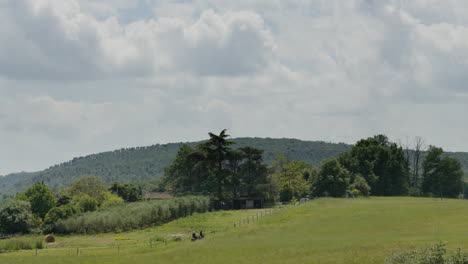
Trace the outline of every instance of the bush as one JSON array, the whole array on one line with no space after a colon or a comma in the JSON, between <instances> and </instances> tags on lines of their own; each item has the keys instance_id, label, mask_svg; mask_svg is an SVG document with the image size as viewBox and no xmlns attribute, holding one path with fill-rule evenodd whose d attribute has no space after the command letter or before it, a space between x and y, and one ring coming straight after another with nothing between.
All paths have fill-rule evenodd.
<instances>
[{"instance_id":1,"label":"bush","mask_svg":"<svg viewBox=\"0 0 468 264\"><path fill-rule=\"evenodd\" d=\"M79 212L80 210L78 206L74 206L69 204L65 205L63 205L58 207L52 208L47 214L44 221L44 224L49 225L54 224L57 220L61 219L65 219Z\"/></svg>"},{"instance_id":2,"label":"bush","mask_svg":"<svg viewBox=\"0 0 468 264\"><path fill-rule=\"evenodd\" d=\"M102 204L101 207L106 207L122 205L125 203L123 198L120 197L116 195L109 193L107 195L106 193L105 199Z\"/></svg>"},{"instance_id":3,"label":"bush","mask_svg":"<svg viewBox=\"0 0 468 264\"><path fill-rule=\"evenodd\" d=\"M293 192L292 188L287 185L284 185L280 190L280 201L283 202L290 202L292 198L293 194Z\"/></svg>"},{"instance_id":4,"label":"bush","mask_svg":"<svg viewBox=\"0 0 468 264\"><path fill-rule=\"evenodd\" d=\"M461 264L468 263L468 254L461 251L460 249L453 253L447 254L446 244L440 243L433 246L407 252L396 254L386 260L385 264Z\"/></svg>"},{"instance_id":5,"label":"bush","mask_svg":"<svg viewBox=\"0 0 468 264\"><path fill-rule=\"evenodd\" d=\"M131 203L116 207L101 208L99 211L91 212L62 220L58 220L53 229L57 233L90 233L113 232L118 232L141 228L147 226L162 224L178 218L190 215L196 212L200 213L208 211L209 207L209 198L196 196L187 197L156 201Z\"/></svg>"},{"instance_id":6,"label":"bush","mask_svg":"<svg viewBox=\"0 0 468 264\"><path fill-rule=\"evenodd\" d=\"M16 200L9 203L0 209L0 233L6 234L23 233L27 233L30 227L32 219L31 206L29 202Z\"/></svg>"},{"instance_id":7,"label":"bush","mask_svg":"<svg viewBox=\"0 0 468 264\"><path fill-rule=\"evenodd\" d=\"M351 192L352 196L355 197L359 197L361 194L360 190L356 189L352 189Z\"/></svg>"},{"instance_id":8,"label":"bush","mask_svg":"<svg viewBox=\"0 0 468 264\"><path fill-rule=\"evenodd\" d=\"M353 193L355 189L359 191L359 195L355 196L356 197L360 195L366 196L366 197L370 195L370 192L371 188L368 184L364 177L360 176L362 175L357 175L355 181L354 179L354 183L349 186Z\"/></svg>"},{"instance_id":9,"label":"bush","mask_svg":"<svg viewBox=\"0 0 468 264\"><path fill-rule=\"evenodd\" d=\"M86 194L79 194L81 195L74 196L72 201L72 205L74 205L78 207L81 212L89 212L94 211L98 208L99 204L98 200Z\"/></svg>"},{"instance_id":10,"label":"bush","mask_svg":"<svg viewBox=\"0 0 468 264\"><path fill-rule=\"evenodd\" d=\"M42 238L9 238L11 239L0 240L0 251L20 250L41 249L43 248L43 243Z\"/></svg>"}]
</instances>

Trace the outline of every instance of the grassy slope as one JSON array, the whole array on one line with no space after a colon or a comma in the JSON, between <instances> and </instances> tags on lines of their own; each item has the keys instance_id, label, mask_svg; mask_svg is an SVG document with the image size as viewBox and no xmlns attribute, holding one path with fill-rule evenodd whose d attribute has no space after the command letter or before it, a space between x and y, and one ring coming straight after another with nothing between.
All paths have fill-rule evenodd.
<instances>
[{"instance_id":1,"label":"grassy slope","mask_svg":"<svg viewBox=\"0 0 468 264\"><path fill-rule=\"evenodd\" d=\"M163 233L183 232L197 225L211 226L215 229L221 230L227 228L225 231L209 234L205 240L192 243L187 241L170 243L167 247L159 247L155 249L141 249L130 251L120 251L120 255L102 252L101 256L71 256L67 257L43 256L38 257L13 255L0 255L0 263L131 263L285 263L382 263L385 257L394 252L441 241L448 242L450 248L460 247L468 249L468 226L465 221L468 217L468 202L459 200L440 200L424 198L373 198L352 200L336 199L321 199L299 207L287 209L240 228L229 228L236 219L255 211L224 212L212 213L179 220L162 227L159 231ZM158 228L125 234L130 237L144 237L148 234L156 234ZM86 237L75 236L63 240L79 244L85 244Z\"/></svg>"}]
</instances>

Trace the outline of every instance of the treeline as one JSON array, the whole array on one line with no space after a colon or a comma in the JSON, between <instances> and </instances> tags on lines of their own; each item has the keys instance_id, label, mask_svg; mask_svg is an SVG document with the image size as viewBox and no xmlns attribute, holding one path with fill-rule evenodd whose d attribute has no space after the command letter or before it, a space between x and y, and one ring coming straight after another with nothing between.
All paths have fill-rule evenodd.
<instances>
[{"instance_id":1,"label":"treeline","mask_svg":"<svg viewBox=\"0 0 468 264\"><path fill-rule=\"evenodd\" d=\"M262 150L247 146L236 149L231 146L235 143L229 140L225 130L218 135L209 133L210 139L194 148L186 145L181 147L174 160L165 169L164 183L167 189L178 195L193 194L209 195L215 199L234 199L242 197L263 198L272 201L289 201L306 197L317 197L330 196L337 197L366 195L387 196L400 196L404 195L421 196L457 197L463 192L463 172L460 162L456 159L445 156L442 149L432 146L423 149L420 141L417 150L410 150L397 143L390 142L386 136L380 135L358 141L349 151L341 153L337 158L326 159L317 168L304 161L295 161L280 155L269 166L263 161Z\"/></svg>"},{"instance_id":2,"label":"treeline","mask_svg":"<svg viewBox=\"0 0 468 264\"><path fill-rule=\"evenodd\" d=\"M171 143L169 144L158 144L146 147L127 148L75 158L67 162L52 166L46 170L30 173L18 173L0 177L0 198L6 199L13 196L18 192L22 192L34 184L42 182L55 192L64 188L83 175L94 175L102 179L108 184L115 182L130 183L140 186L145 192L154 190L159 188L159 180L164 172L164 168L173 160L183 143ZM264 150L263 157L265 162L269 164L275 159L278 154L283 154L291 159L304 161L317 166L324 159L337 156L341 152L348 151L352 146L345 144L338 144L316 141L303 141L295 139L249 138L236 138L234 148L239 148L250 146ZM193 148L202 142L190 142L185 144Z\"/></svg>"},{"instance_id":3,"label":"treeline","mask_svg":"<svg viewBox=\"0 0 468 264\"><path fill-rule=\"evenodd\" d=\"M34 184L22 193L18 193L14 199L4 205L0 209L0 234L13 234L17 233L42 232L47 233L53 231L57 222L74 216L108 208L123 205L127 203L139 201L142 199L141 189L134 185L115 183L108 187L103 180L94 176L85 175L55 195L45 184L41 183Z\"/></svg>"},{"instance_id":4,"label":"treeline","mask_svg":"<svg viewBox=\"0 0 468 264\"><path fill-rule=\"evenodd\" d=\"M94 175L102 179L108 184L115 182L130 183L141 187L144 192L160 190L160 178L164 173L164 169L175 157L183 143L172 143L145 147L128 148L75 158L71 161L56 165L42 171L30 173L18 173L0 177L0 199L14 198L17 192L23 192L33 184L42 182L50 188L53 192L57 192L66 187L83 175ZM291 160L303 161L315 167L319 167L322 161L329 158L337 157L341 153L351 151L352 145L341 143L331 143L319 141L304 141L296 139L250 138L236 138L231 140L236 143L231 148L237 149L249 146L253 148L264 150L263 159L266 164L271 165L278 155L283 155ZM459 159L464 169L468 174L468 153L444 153L443 157L447 156ZM190 142L187 145L193 148L204 142Z\"/></svg>"}]
</instances>

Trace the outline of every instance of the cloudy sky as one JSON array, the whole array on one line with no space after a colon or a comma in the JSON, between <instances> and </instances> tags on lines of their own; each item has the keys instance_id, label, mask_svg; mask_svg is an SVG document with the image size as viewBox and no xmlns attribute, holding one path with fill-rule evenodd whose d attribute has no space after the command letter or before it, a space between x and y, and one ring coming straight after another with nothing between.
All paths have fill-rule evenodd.
<instances>
[{"instance_id":1,"label":"cloudy sky","mask_svg":"<svg viewBox=\"0 0 468 264\"><path fill-rule=\"evenodd\" d=\"M225 127L232 136L282 137L352 143L361 138L383 133L395 140L421 136L428 142L452 151L468 151L468 0L459 0L174 0L1 0L0 5L0 174L25 170L34 171L82 155L125 147L205 139L209 131L219 131Z\"/></svg>"}]
</instances>

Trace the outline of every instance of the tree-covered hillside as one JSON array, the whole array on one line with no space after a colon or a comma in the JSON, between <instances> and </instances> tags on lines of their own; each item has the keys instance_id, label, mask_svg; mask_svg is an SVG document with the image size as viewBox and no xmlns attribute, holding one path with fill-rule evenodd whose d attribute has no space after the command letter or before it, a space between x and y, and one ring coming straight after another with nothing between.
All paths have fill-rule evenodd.
<instances>
[{"instance_id":1,"label":"tree-covered hillside","mask_svg":"<svg viewBox=\"0 0 468 264\"><path fill-rule=\"evenodd\" d=\"M53 166L45 170L31 173L15 173L0 178L0 195L6 194L10 195L24 190L34 183L42 181L54 190L58 190L66 186L82 175L90 174L102 177L108 184L115 181L122 182L137 182L153 180L162 176L163 168L172 161L179 149L184 143L171 143L169 144L160 144L144 147L129 148L74 158L73 160ZM268 164L280 153L291 159L305 161L317 166L323 159L335 156L339 153L350 150L350 145L319 142L304 141L293 139L249 138L234 138L236 148L250 146L266 150L263 157ZM201 142L192 142L187 144L193 147Z\"/></svg>"},{"instance_id":2,"label":"tree-covered hillside","mask_svg":"<svg viewBox=\"0 0 468 264\"><path fill-rule=\"evenodd\" d=\"M169 144L160 144L144 147L136 147L89 155L85 157L78 157L68 162L56 165L42 171L29 173L24 172L12 174L0 178L0 197L15 194L38 182L43 182L55 191L67 186L74 180L85 174L92 174L102 178L108 183L117 182L140 182L154 180L162 176L164 167L171 162L179 149L184 143L171 143ZM265 150L264 155L265 162L271 163L277 154L284 154L288 159L303 161L317 167L323 159L335 157L340 153L351 150L351 145L341 143L337 144L317 141L305 141L294 139L248 138L236 138L234 148L249 146ZM446 154L460 160L465 171L468 171L468 153L448 153ZM187 144L193 147L202 142L192 142Z\"/></svg>"}]
</instances>

